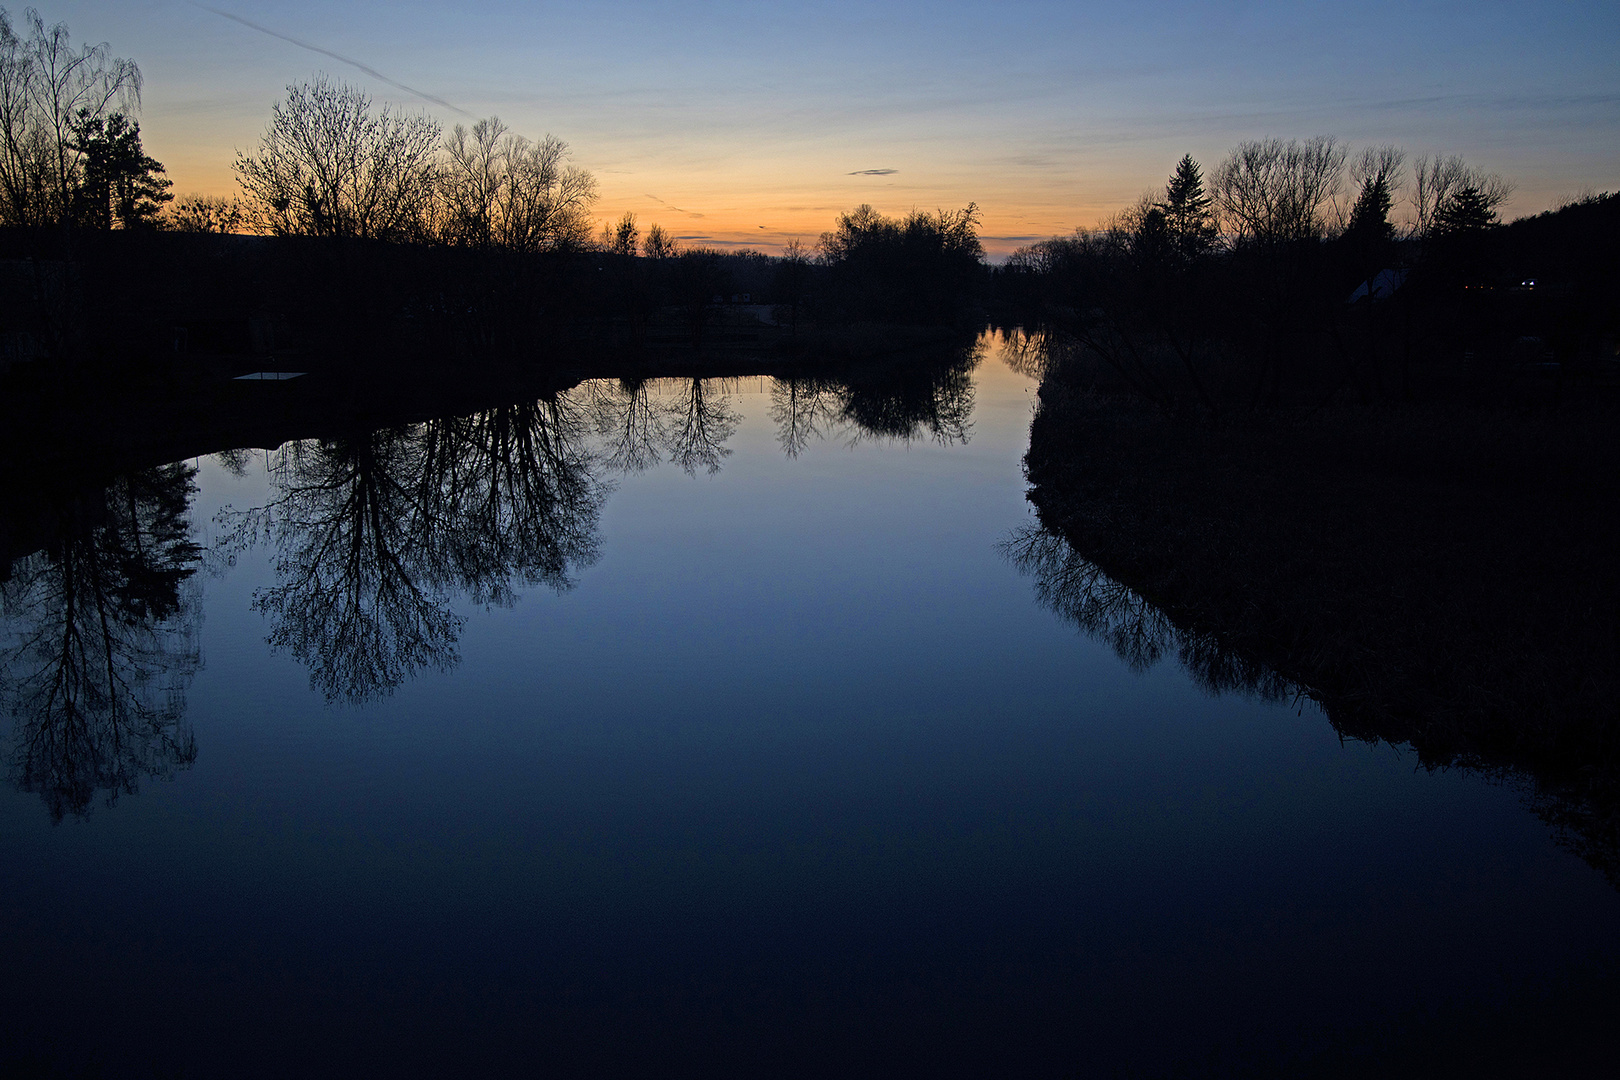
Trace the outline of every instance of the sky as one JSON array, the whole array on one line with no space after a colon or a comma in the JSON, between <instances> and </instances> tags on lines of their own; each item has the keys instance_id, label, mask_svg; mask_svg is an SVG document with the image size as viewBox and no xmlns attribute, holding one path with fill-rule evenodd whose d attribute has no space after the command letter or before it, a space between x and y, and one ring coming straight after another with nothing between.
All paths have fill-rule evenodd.
<instances>
[{"instance_id":1,"label":"sky","mask_svg":"<svg viewBox=\"0 0 1620 1080\"><path fill-rule=\"evenodd\" d=\"M178 193L234 194L234 154L254 148L286 86L324 73L362 87L376 101L453 124L495 114L522 135L560 137L599 182L598 217L611 221L627 211L690 242L773 251L795 236L810 245L845 211L865 202L888 214L979 205L986 250L992 255L1101 221L1159 185L1187 152L1209 171L1241 140L1332 135L1353 146L1393 142L1410 154L1454 153L1516 185L1504 216L1538 212L1577 194L1620 190L1620 3L1579 3L1238 3L1004 2L596 3L244 0L41 0L43 18L140 65L144 78L142 133L147 152L164 163ZM16 26L24 8L4 3Z\"/></svg>"}]
</instances>

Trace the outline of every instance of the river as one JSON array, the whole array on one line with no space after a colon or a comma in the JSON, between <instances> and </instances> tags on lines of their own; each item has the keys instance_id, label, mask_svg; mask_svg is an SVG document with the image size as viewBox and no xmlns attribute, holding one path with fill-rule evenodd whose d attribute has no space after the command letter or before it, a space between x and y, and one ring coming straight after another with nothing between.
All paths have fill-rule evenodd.
<instances>
[{"instance_id":1,"label":"river","mask_svg":"<svg viewBox=\"0 0 1620 1080\"><path fill-rule=\"evenodd\" d=\"M1134 663L1043 604L1009 548L1034 522L1021 469L1037 386L988 334L962 363L913 385L843 385L762 378L589 382L541 404L187 462L75 512L94 551L19 559L5 586L12 783L0 789L0 1027L10 1059L121 1076L486 1075L1246 1075L1465 1063L1506 1041L1553 1061L1564 1036L1534 1017L1611 1016L1620 895L1526 809L1522 784L1460 770L1428 772L1403 748L1342 741L1308 696L1207 693L1173 658ZM99 611L120 625L81 653L118 668L123 704L89 673L62 673L64 644L95 620L61 613L70 576L81 607L95 573L121 575Z\"/></svg>"}]
</instances>

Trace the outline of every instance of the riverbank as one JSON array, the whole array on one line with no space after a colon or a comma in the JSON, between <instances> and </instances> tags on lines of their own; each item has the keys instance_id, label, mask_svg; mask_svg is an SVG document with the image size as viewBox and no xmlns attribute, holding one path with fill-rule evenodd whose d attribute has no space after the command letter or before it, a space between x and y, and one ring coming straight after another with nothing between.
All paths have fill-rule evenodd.
<instances>
[{"instance_id":1,"label":"riverbank","mask_svg":"<svg viewBox=\"0 0 1620 1080\"><path fill-rule=\"evenodd\" d=\"M1321 702L1338 731L1349 737L1412 744L1428 767L1468 766L1532 777L1544 814L1613 879L1620 868L1620 698L1616 680L1620 469L1613 402L1595 397L1524 408L1483 410L1444 404L1262 413L1216 428L1085 389L1055 373L1044 381L1026 466L1040 520L1110 577L1138 593L1181 629L1227 654L1226 670L1270 671Z\"/></svg>"}]
</instances>

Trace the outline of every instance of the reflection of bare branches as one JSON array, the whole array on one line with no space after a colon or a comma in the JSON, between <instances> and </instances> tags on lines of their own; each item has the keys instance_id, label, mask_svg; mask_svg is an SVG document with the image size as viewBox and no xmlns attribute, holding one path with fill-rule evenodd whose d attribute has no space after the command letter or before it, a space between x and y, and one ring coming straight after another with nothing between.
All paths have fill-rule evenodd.
<instances>
[{"instance_id":1,"label":"reflection of bare branches","mask_svg":"<svg viewBox=\"0 0 1620 1080\"><path fill-rule=\"evenodd\" d=\"M1000 331L1000 353L1003 360L1012 371L1033 379L1041 379L1062 347L1055 335L1045 330L1027 330L1021 327Z\"/></svg>"},{"instance_id":2,"label":"reflection of bare branches","mask_svg":"<svg viewBox=\"0 0 1620 1080\"><path fill-rule=\"evenodd\" d=\"M1166 616L1132 590L1112 580L1059 536L1040 528L1030 527L1020 530L1002 547L1021 572L1036 578L1037 597L1042 604L1095 637L1108 642L1135 671L1143 671L1157 663L1175 641L1175 629Z\"/></svg>"},{"instance_id":3,"label":"reflection of bare branches","mask_svg":"<svg viewBox=\"0 0 1620 1080\"><path fill-rule=\"evenodd\" d=\"M599 554L595 526L604 491L591 474L591 460L584 448L587 422L579 405L564 395L544 401L494 409L456 422L459 434L442 475L432 470L432 521L456 523L454 528L441 528L451 579L480 603L509 604L514 597L512 582L543 583L560 590L569 587L568 567L591 565Z\"/></svg>"},{"instance_id":4,"label":"reflection of bare branches","mask_svg":"<svg viewBox=\"0 0 1620 1080\"><path fill-rule=\"evenodd\" d=\"M164 776L195 761L195 742L183 722L184 691L201 663L196 634L199 610L188 580L197 567L199 551L190 538L188 514L195 470L175 464L121 479L93 500L78 500L63 509L52 545L16 563L0 594L4 646L0 646L0 685L17 725L12 770L20 787L41 793L55 818L86 812L98 791L111 802L121 793L134 793L141 777Z\"/></svg>"},{"instance_id":5,"label":"reflection of bare branches","mask_svg":"<svg viewBox=\"0 0 1620 1080\"><path fill-rule=\"evenodd\" d=\"M424 665L448 668L458 660L454 644L462 621L450 611L416 545L422 521L411 480L419 447L406 430L384 430L350 440L297 444L283 451L274 476L279 495L267 506L243 516L243 523L257 524L278 549L275 564L278 584L255 593L255 605L274 620L269 641L311 667L311 682L330 698L364 699L390 690Z\"/></svg>"},{"instance_id":6,"label":"reflection of bare branches","mask_svg":"<svg viewBox=\"0 0 1620 1080\"><path fill-rule=\"evenodd\" d=\"M277 585L256 592L255 605L274 619L270 640L311 667L311 681L331 699L362 700L388 692L426 665L446 669L459 661L455 646L463 621L451 611L452 594L460 590L482 604L508 604L515 598L514 583L544 583L560 590L569 586L569 567L587 565L597 557L595 527L604 491L585 446L586 418L577 402L559 397L333 441L290 444L280 451L271 476L276 495L264 508L221 512L229 543L240 547L264 540L276 544Z\"/></svg>"},{"instance_id":7,"label":"reflection of bare branches","mask_svg":"<svg viewBox=\"0 0 1620 1080\"><path fill-rule=\"evenodd\" d=\"M719 472L722 460L733 452L723 445L740 424L742 417L731 404L729 397L721 385L718 397L713 390L719 380L689 379L686 395L672 411L673 416L668 444L672 462L678 465L691 477L701 468L711 475Z\"/></svg>"},{"instance_id":8,"label":"reflection of bare branches","mask_svg":"<svg viewBox=\"0 0 1620 1080\"><path fill-rule=\"evenodd\" d=\"M978 342L943 365L891 369L846 383L841 418L853 426L852 443L871 437L907 442L925 435L941 445L966 444L970 439L975 398L972 373L984 356L983 342Z\"/></svg>"},{"instance_id":9,"label":"reflection of bare branches","mask_svg":"<svg viewBox=\"0 0 1620 1080\"><path fill-rule=\"evenodd\" d=\"M1179 628L1164 613L1139 594L1109 577L1061 536L1037 526L1017 531L1001 548L1022 573L1035 577L1038 601L1094 637L1107 642L1135 671L1144 671L1158 662L1172 648L1195 681L1209 693L1246 692L1271 701L1300 695L1302 689L1264 665L1229 648L1210 633Z\"/></svg>"},{"instance_id":10,"label":"reflection of bare branches","mask_svg":"<svg viewBox=\"0 0 1620 1080\"><path fill-rule=\"evenodd\" d=\"M597 433L606 441L608 449L604 464L615 470L627 473L640 472L659 463L665 438L664 418L661 409L650 396L648 382L637 379L610 383L595 380L587 385L587 408L592 415Z\"/></svg>"},{"instance_id":11,"label":"reflection of bare branches","mask_svg":"<svg viewBox=\"0 0 1620 1080\"><path fill-rule=\"evenodd\" d=\"M1202 688L1213 694L1236 692L1252 694L1269 701L1278 701L1307 695L1306 689L1287 679L1277 672L1249 656L1226 647L1212 634L1181 630L1178 635L1180 661Z\"/></svg>"},{"instance_id":12,"label":"reflection of bare branches","mask_svg":"<svg viewBox=\"0 0 1620 1080\"><path fill-rule=\"evenodd\" d=\"M253 459L254 451L246 448L242 448L219 452L213 455L215 461L231 475L239 478L245 475L247 468Z\"/></svg>"},{"instance_id":13,"label":"reflection of bare branches","mask_svg":"<svg viewBox=\"0 0 1620 1080\"><path fill-rule=\"evenodd\" d=\"M778 443L789 458L795 458L812 440L826 437L839 416L842 405L837 385L821 379L787 377L773 380L771 418L778 428Z\"/></svg>"},{"instance_id":14,"label":"reflection of bare branches","mask_svg":"<svg viewBox=\"0 0 1620 1080\"><path fill-rule=\"evenodd\" d=\"M827 437L837 430L847 431L851 446L870 438L906 442L927 437L942 445L965 444L971 439L974 396L972 373L984 356L985 344L980 340L967 347L933 358L856 369L839 378L778 378L773 386L771 416L778 428L778 441L788 457L795 457L813 440Z\"/></svg>"}]
</instances>

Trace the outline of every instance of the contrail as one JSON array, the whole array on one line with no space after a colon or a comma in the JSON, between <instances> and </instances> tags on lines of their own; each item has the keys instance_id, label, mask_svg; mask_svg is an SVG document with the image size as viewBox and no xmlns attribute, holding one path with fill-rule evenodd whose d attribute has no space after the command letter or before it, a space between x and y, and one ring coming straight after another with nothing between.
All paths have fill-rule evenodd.
<instances>
[{"instance_id":1,"label":"contrail","mask_svg":"<svg viewBox=\"0 0 1620 1080\"><path fill-rule=\"evenodd\" d=\"M702 218L706 216L701 213L689 211L669 203L654 195L650 194L644 196L672 210L689 216L695 218Z\"/></svg>"},{"instance_id":2,"label":"contrail","mask_svg":"<svg viewBox=\"0 0 1620 1080\"><path fill-rule=\"evenodd\" d=\"M392 79L373 68L357 60L274 30L232 13L190 0L194 6L296 46L334 59L358 69L382 82L429 102L436 104L471 119L471 114L441 98L424 92Z\"/></svg>"}]
</instances>

